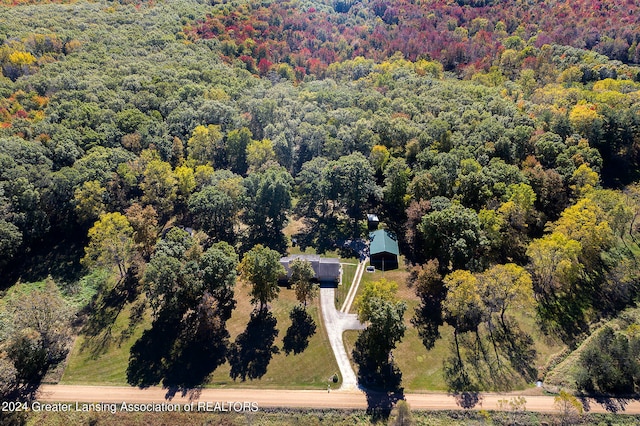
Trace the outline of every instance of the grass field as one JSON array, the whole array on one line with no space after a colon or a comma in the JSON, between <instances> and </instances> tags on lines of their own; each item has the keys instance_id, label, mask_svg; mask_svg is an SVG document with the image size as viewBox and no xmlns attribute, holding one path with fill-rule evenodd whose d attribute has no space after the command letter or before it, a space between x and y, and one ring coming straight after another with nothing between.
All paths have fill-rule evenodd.
<instances>
[{"instance_id":1,"label":"grass field","mask_svg":"<svg viewBox=\"0 0 640 426\"><path fill-rule=\"evenodd\" d=\"M407 303L407 309L404 317L404 321L407 328L403 339L393 352L395 360L403 374L403 385L406 392L435 391L447 391L448 387L444 380L444 361L452 355L453 329L447 324L440 327L441 338L436 341L435 345L431 350L427 350L424 346L416 328L410 322L420 301L415 294L414 289L408 287L406 281L408 273L402 266L396 270L382 272L377 270L373 273L364 273L360 286L360 290L365 283L378 281L383 278L394 281L398 284L397 297ZM513 313L522 330L533 337L536 353L534 364L539 371L543 370L546 365L551 358L564 350L565 346L561 343L543 335L538 329L532 314L526 315L520 312ZM349 357L359 333L355 331L348 331L343 335ZM522 389L534 384L515 379L513 383L514 388ZM354 305L352 312L357 312ZM357 371L355 364L353 369Z\"/></svg>"},{"instance_id":2,"label":"grass field","mask_svg":"<svg viewBox=\"0 0 640 426\"><path fill-rule=\"evenodd\" d=\"M131 323L130 319L138 301L127 301L116 310L98 310L95 314L103 323L91 333L81 333L76 340L61 381L66 384L126 384L126 372L131 346L151 324L151 316L147 309L139 321ZM397 297L408 304L404 319L407 328L405 336L394 352L394 358L403 373L403 385L408 392L431 391L447 391L443 373L443 363L452 353L453 334L451 326L445 325L440 328L441 337L430 351L424 347L416 329L410 322L419 303L413 288L407 287L408 272L401 258L399 270L364 272L358 292L368 283L384 279L395 281L398 285ZM319 314L319 303L316 299L308 308L317 326L316 334L311 338L307 349L299 355L286 355L283 350L273 355L265 375L260 379L234 382L229 376L230 366L226 363L212 373L207 386L220 387L255 387L266 388L323 389L338 369ZM533 337L536 351L535 367L542 372L547 372L550 361L565 349L563 345L540 333L532 315L524 315L518 311L516 319L521 329ZM249 287L238 285L236 289L237 306L227 324L232 343L245 329L253 308L249 301ZM289 313L297 303L293 290L281 288L280 297L269 306L277 321L278 334L274 344L281 348L286 331L290 324ZM341 259L343 266L343 284L336 290L336 306L340 308L350 288L356 269L357 259ZM357 331L347 331L344 337L349 356L358 335ZM555 369L570 378L571 369L562 363ZM513 386L519 389L531 385L521 380L514 382ZM301 252L295 248L291 248L291 254ZM351 308L351 314L356 312L355 303ZM337 252L326 255L338 257ZM100 306L100 298L96 303Z\"/></svg>"},{"instance_id":3,"label":"grass field","mask_svg":"<svg viewBox=\"0 0 640 426\"><path fill-rule=\"evenodd\" d=\"M141 321L131 326L129 319L133 303L125 303L110 325L94 335L82 334L77 338L61 382L65 384L94 384L125 385L130 348L133 344L151 324L151 315L146 311ZM258 380L242 382L234 382L229 375L229 364L224 364L213 372L208 386L219 386L275 388L293 388L308 389L325 388L329 379L339 370L336 363L319 316L319 306L317 298L308 309L316 324L316 334L310 339L308 348L299 355L286 355L283 351L273 356L265 376ZM272 303L271 309L277 320L278 335L274 344L282 348L282 340L291 322L289 312L297 304L293 290L282 288L278 300ZM236 290L237 307L227 325L232 341L244 331L253 307L249 302L248 287L238 286Z\"/></svg>"},{"instance_id":4,"label":"grass field","mask_svg":"<svg viewBox=\"0 0 640 426\"><path fill-rule=\"evenodd\" d=\"M138 324L130 324L130 316L132 304L128 303L120 311L112 325L95 335L80 334L77 338L68 360L67 366L60 382L64 384L126 385L126 369L128 364L130 347L141 337L144 330L151 322L150 314L146 311L142 321Z\"/></svg>"},{"instance_id":5,"label":"grass field","mask_svg":"<svg viewBox=\"0 0 640 426\"><path fill-rule=\"evenodd\" d=\"M308 348L299 355L287 355L282 351L274 355L265 376L258 380L242 382L238 381L234 382L230 377L228 364L223 365L214 372L210 382L211 386L248 387L292 388L309 389L326 388L329 379L339 371L319 315L319 305L317 297L308 309L315 322L317 327L315 335L310 339ZM278 322L277 326L279 333L275 344L282 347L282 340L291 322L289 318L289 312L297 304L293 290L281 289L279 299L270 307ZM228 327L232 340L243 331L248 321L252 307L249 303L248 288L238 287L236 291L238 305L232 317L228 323Z\"/></svg>"},{"instance_id":6,"label":"grass field","mask_svg":"<svg viewBox=\"0 0 640 426\"><path fill-rule=\"evenodd\" d=\"M130 348L133 344L151 324L151 316L147 309L138 322L129 320L139 301L126 301L119 309L99 309L97 314L101 326L89 333L85 331L77 337L61 381L65 384L96 384L125 385ZM447 386L443 379L443 361L451 355L452 329L446 325L440 328L441 337L436 343L434 348L428 351L424 347L416 329L410 322L419 301L414 292L406 283L407 271L402 267L392 271L364 272L360 288L367 283L384 278L398 283L398 297L406 302L405 322L407 329L405 336L394 352L394 356L403 374L403 385L407 391L447 391ZM319 315L319 303L316 299L308 308L317 326L316 334L310 339L309 346L303 353L286 355L282 350L273 356L266 373L261 379L234 382L229 376L230 368L228 364L223 365L213 372L207 386L220 387L240 387L324 389L328 381L338 369ZM537 353L535 364L539 371L543 371L551 358L563 351L564 346L544 336L538 331L533 317L519 314L517 320L523 330L532 335ZM282 288L279 297L270 307L277 321L278 334L274 344L282 348L282 340L290 323L289 312L297 304L293 290ZM227 325L232 341L244 331L253 307L249 302L248 287L239 285L236 290L237 307ZM345 342L349 354L358 335L356 331L345 332ZM345 284L351 283L356 266L343 265ZM337 306L340 307L348 290L348 284L338 288ZM561 364L555 368L561 374L570 377L570 364ZM517 387L522 388L527 383L519 383ZM356 263L350 258L346 263ZM100 306L99 298L95 305Z\"/></svg>"}]
</instances>

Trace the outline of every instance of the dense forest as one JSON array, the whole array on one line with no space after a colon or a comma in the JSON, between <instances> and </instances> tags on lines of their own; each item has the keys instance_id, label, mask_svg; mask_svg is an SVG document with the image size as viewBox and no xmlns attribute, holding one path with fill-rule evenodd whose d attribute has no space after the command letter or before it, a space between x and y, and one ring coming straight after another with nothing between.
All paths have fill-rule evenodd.
<instances>
[{"instance_id":1,"label":"dense forest","mask_svg":"<svg viewBox=\"0 0 640 426\"><path fill-rule=\"evenodd\" d=\"M350 242L366 237L365 213L374 211L397 237L409 272L408 284L421 300L416 312L406 311L428 350L445 333L452 332L455 348L445 366L445 381L454 391L482 390L472 358L480 347L493 366L508 363L529 382L543 374L532 366L531 337L518 326L516 312L532 310L541 334L560 337L570 352L580 346L599 321L608 321L636 303L640 281L638 223L640 207L640 67L640 7L633 1L478 0L122 1L96 1L0 1L0 285L0 392L26 391L69 353L72 335L96 306L110 276L117 281L123 299L140 300L139 310L152 312L153 326L132 349L127 378L134 385L196 386L227 360L236 379L261 375L238 361L243 341L231 342L225 326L233 310L236 279L252 283L254 333L273 329L269 302L277 297L277 259L293 246L349 256ZM583 348L574 387L587 393L632 394L640 390L640 338L635 320L625 326L598 331ZM389 386L388 351L376 358L367 351L383 338L370 326L353 353L371 386ZM377 297L372 306L401 322L405 309L392 298ZM283 230L293 219L303 224L293 236ZM190 363L195 353L207 360L206 370ZM306 294L297 315L308 323ZM633 354L628 363L616 364L620 353Z\"/></svg>"}]
</instances>

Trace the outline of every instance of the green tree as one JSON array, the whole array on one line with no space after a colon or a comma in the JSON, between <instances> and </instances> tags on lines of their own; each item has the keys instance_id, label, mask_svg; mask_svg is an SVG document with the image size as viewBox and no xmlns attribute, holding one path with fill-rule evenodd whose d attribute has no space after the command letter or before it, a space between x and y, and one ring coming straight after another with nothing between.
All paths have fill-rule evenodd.
<instances>
[{"instance_id":1,"label":"green tree","mask_svg":"<svg viewBox=\"0 0 640 426\"><path fill-rule=\"evenodd\" d=\"M442 307L442 303L446 295L446 290L442 281L442 276L439 272L438 260L433 259L422 265L414 266L410 271L409 277L407 282L409 286L414 288L416 295L420 298L421 302L419 306L415 308L415 315L410 322L416 327L426 349L432 349L436 341L440 336L439 327L443 324Z\"/></svg>"},{"instance_id":2,"label":"green tree","mask_svg":"<svg viewBox=\"0 0 640 426\"><path fill-rule=\"evenodd\" d=\"M147 298L154 312L154 323L132 347L127 374L128 383L144 386L162 382L166 387L191 388L201 385L214 370L225 361L230 337L225 324L230 317L235 306L234 289L237 273L238 257L233 248L225 242L217 242L204 252L201 247L189 233L179 228L171 228L157 245L154 253L145 270L143 282Z\"/></svg>"},{"instance_id":3,"label":"green tree","mask_svg":"<svg viewBox=\"0 0 640 426\"><path fill-rule=\"evenodd\" d=\"M195 193L190 197L188 205L189 210L196 225L206 232L209 236L218 240L233 242L235 241L235 229L237 222L238 206L231 197L224 192L213 186L206 186L200 191Z\"/></svg>"},{"instance_id":4,"label":"green tree","mask_svg":"<svg viewBox=\"0 0 640 426\"><path fill-rule=\"evenodd\" d=\"M237 277L238 257L233 247L225 242L219 242L214 244L205 251L200 259L199 268L202 273L202 289L199 294L212 296L216 301L216 316L221 318L223 321L227 321L231 316L232 311L235 306L234 295L234 289Z\"/></svg>"},{"instance_id":5,"label":"green tree","mask_svg":"<svg viewBox=\"0 0 640 426\"><path fill-rule=\"evenodd\" d=\"M229 318L234 305L233 294L237 273L238 257L233 248L226 242L215 243L203 253L199 246L187 232L173 227L160 242L145 271L144 282L148 298L155 312L170 311L181 313L192 311L202 303L205 294L214 298L217 311L215 316L225 321Z\"/></svg>"},{"instance_id":6,"label":"green tree","mask_svg":"<svg viewBox=\"0 0 640 426\"><path fill-rule=\"evenodd\" d=\"M441 270L451 270L463 268L477 268L481 265L489 243L482 230L480 221L476 212L457 203L453 203L442 210L435 210L424 216L418 228L424 236L425 248L425 255L429 258L438 258Z\"/></svg>"},{"instance_id":7,"label":"green tree","mask_svg":"<svg viewBox=\"0 0 640 426\"><path fill-rule=\"evenodd\" d=\"M636 337L629 338L621 333L616 333L611 327L606 326L590 341L586 344L579 357L579 368L576 383L579 390L591 393L598 393L614 395L627 395L635 393L640 385L640 339Z\"/></svg>"},{"instance_id":8,"label":"green tree","mask_svg":"<svg viewBox=\"0 0 640 426\"><path fill-rule=\"evenodd\" d=\"M368 160L360 153L354 153L347 156L343 156L328 165L325 178L327 180L329 197L337 202L345 211L351 220L353 225L353 236L359 235L358 225L358 221L362 219L362 213L366 203L371 198L380 198L381 194L380 188L375 184L374 171Z\"/></svg>"},{"instance_id":9,"label":"green tree","mask_svg":"<svg viewBox=\"0 0 640 426\"><path fill-rule=\"evenodd\" d=\"M484 206L487 200L492 195L490 187L491 183L490 178L485 172L479 162L472 158L460 160L460 165L454 188L462 204L471 208L478 209Z\"/></svg>"},{"instance_id":10,"label":"green tree","mask_svg":"<svg viewBox=\"0 0 640 426\"><path fill-rule=\"evenodd\" d=\"M244 184L246 189L245 208L243 218L248 227L248 245L262 244L276 249L284 253L287 243L282 230L287 219L287 215L292 205L292 194L293 178L283 167L273 167L259 173L252 173L245 179Z\"/></svg>"},{"instance_id":11,"label":"green tree","mask_svg":"<svg viewBox=\"0 0 640 426\"><path fill-rule=\"evenodd\" d=\"M438 188L433 179L433 176L427 171L418 171L409 184L407 190L414 200L429 200L435 196Z\"/></svg>"},{"instance_id":12,"label":"green tree","mask_svg":"<svg viewBox=\"0 0 640 426\"><path fill-rule=\"evenodd\" d=\"M395 365L392 355L392 351L402 339L406 330L403 320L407 305L403 302L395 302L374 298L371 302L371 312L367 328L360 333L356 341L353 351L353 358L358 367L358 374L360 382L366 385L377 387L388 390L393 390L399 387L401 380L401 374Z\"/></svg>"},{"instance_id":13,"label":"green tree","mask_svg":"<svg viewBox=\"0 0 640 426\"><path fill-rule=\"evenodd\" d=\"M296 298L306 308L308 302L312 301L318 290L318 283L313 281L315 277L315 272L312 267L311 262L300 259L295 259L289 263L290 275L289 281L295 290Z\"/></svg>"},{"instance_id":14,"label":"green tree","mask_svg":"<svg viewBox=\"0 0 640 426\"><path fill-rule=\"evenodd\" d=\"M17 253L22 243L23 238L19 228L12 223L2 219L0 219L0 266L5 261L9 260L13 255Z\"/></svg>"},{"instance_id":15,"label":"green tree","mask_svg":"<svg viewBox=\"0 0 640 426\"><path fill-rule=\"evenodd\" d=\"M134 243L133 239L134 231L131 225L125 216L120 213L116 212L103 214L88 232L89 241L85 249L85 255L82 260L83 265L90 267L94 266L107 267L117 266L121 279L125 276L129 265L132 259L134 251Z\"/></svg>"},{"instance_id":16,"label":"green tree","mask_svg":"<svg viewBox=\"0 0 640 426\"><path fill-rule=\"evenodd\" d=\"M227 163L233 172L242 175L246 173L248 168L247 157L247 148L252 140L252 135L249 129L243 126L241 129L236 129L229 131L226 138L227 152Z\"/></svg>"},{"instance_id":17,"label":"green tree","mask_svg":"<svg viewBox=\"0 0 640 426\"><path fill-rule=\"evenodd\" d=\"M280 290L278 284L278 280L286 274L284 267L280 264L280 254L276 251L258 244L244 254L243 258L238 267L241 280L251 285L251 303L255 304L259 303L259 312L265 311L269 302L276 299Z\"/></svg>"},{"instance_id":18,"label":"green tree","mask_svg":"<svg viewBox=\"0 0 640 426\"><path fill-rule=\"evenodd\" d=\"M317 157L303 164L301 169L296 178L296 192L299 199L296 205L296 213L306 218L315 219L324 219L330 212L330 206L328 203L328 183L324 178L324 174L329 161L323 157Z\"/></svg>"},{"instance_id":19,"label":"green tree","mask_svg":"<svg viewBox=\"0 0 640 426\"><path fill-rule=\"evenodd\" d=\"M395 158L390 161L384 170L384 186L383 191L385 208L388 212L390 220L399 228L405 220L405 211L408 201L407 190L411 177L411 171L404 159Z\"/></svg>"}]
</instances>

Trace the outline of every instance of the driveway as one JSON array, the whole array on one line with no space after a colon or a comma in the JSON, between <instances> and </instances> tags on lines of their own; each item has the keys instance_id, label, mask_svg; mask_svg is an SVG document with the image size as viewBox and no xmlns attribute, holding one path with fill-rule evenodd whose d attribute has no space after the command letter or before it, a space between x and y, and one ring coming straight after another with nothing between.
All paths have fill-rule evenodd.
<instances>
[{"instance_id":1,"label":"driveway","mask_svg":"<svg viewBox=\"0 0 640 426\"><path fill-rule=\"evenodd\" d=\"M320 288L320 299L322 315L328 337L338 365L342 379L342 383L341 390L345 389L348 390L357 388L357 379L346 352L343 339L343 332L346 330L360 330L366 328L358 320L357 315L338 312L335 306L335 288Z\"/></svg>"}]
</instances>

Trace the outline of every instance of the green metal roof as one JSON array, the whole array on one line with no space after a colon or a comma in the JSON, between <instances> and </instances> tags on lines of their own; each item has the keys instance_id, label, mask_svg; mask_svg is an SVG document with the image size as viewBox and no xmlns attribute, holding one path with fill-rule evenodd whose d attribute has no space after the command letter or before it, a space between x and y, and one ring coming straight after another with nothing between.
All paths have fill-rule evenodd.
<instances>
[{"instance_id":1,"label":"green metal roof","mask_svg":"<svg viewBox=\"0 0 640 426\"><path fill-rule=\"evenodd\" d=\"M385 252L391 253L399 256L399 251L397 239L395 235L386 230L377 230L369 233L370 243L370 255Z\"/></svg>"}]
</instances>

